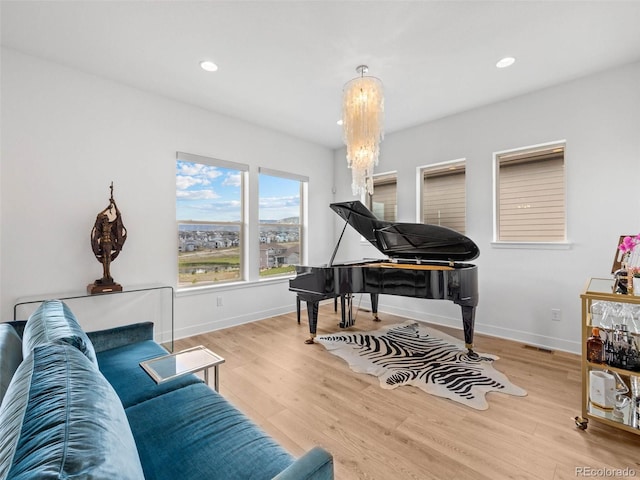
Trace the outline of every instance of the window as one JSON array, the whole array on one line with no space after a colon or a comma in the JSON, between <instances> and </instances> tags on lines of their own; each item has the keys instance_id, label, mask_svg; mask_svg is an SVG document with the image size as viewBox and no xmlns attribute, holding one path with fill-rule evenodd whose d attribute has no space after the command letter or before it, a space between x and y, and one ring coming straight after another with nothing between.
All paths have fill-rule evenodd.
<instances>
[{"instance_id":1,"label":"window","mask_svg":"<svg viewBox=\"0 0 640 480\"><path fill-rule=\"evenodd\" d=\"M564 156L565 148L564 142L495 153L496 218L495 237L497 241L517 242L562 242L566 240Z\"/></svg>"},{"instance_id":2,"label":"window","mask_svg":"<svg viewBox=\"0 0 640 480\"><path fill-rule=\"evenodd\" d=\"M466 229L466 213L465 160L456 160L423 167L419 170L422 179L421 186L421 193L422 223L429 224L447 227L464 234Z\"/></svg>"},{"instance_id":3,"label":"window","mask_svg":"<svg viewBox=\"0 0 640 480\"><path fill-rule=\"evenodd\" d=\"M259 235L260 239L259 272L260 277L289 274L295 271L295 265L302 263L303 227L303 205L304 193L308 178L261 168L259 176Z\"/></svg>"},{"instance_id":4,"label":"window","mask_svg":"<svg viewBox=\"0 0 640 480\"><path fill-rule=\"evenodd\" d=\"M366 195L366 202L368 207L379 219L393 222L397 219L397 176L396 172L377 174L373 176L374 191L372 195Z\"/></svg>"},{"instance_id":5,"label":"window","mask_svg":"<svg viewBox=\"0 0 640 480\"><path fill-rule=\"evenodd\" d=\"M215 284L222 282L243 280L242 250L244 241L243 195L247 166L190 154L178 153L176 167L176 215L178 235L178 288Z\"/></svg>"}]
</instances>

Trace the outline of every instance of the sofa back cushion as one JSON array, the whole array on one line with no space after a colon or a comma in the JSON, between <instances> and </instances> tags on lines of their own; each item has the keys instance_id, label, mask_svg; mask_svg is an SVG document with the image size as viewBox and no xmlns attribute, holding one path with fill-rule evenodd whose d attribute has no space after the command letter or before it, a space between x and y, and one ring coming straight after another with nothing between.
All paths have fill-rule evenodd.
<instances>
[{"instance_id":1,"label":"sofa back cushion","mask_svg":"<svg viewBox=\"0 0 640 480\"><path fill-rule=\"evenodd\" d=\"M16 370L22 361L22 342L15 330L10 324L0 324L0 404Z\"/></svg>"},{"instance_id":2,"label":"sofa back cushion","mask_svg":"<svg viewBox=\"0 0 640 480\"><path fill-rule=\"evenodd\" d=\"M0 480L17 479L74 479L111 480L116 478L124 480L144 478L135 442L124 410L115 392L93 363L75 348L63 342L36 346L18 368L8 389L0 411Z\"/></svg>"},{"instance_id":3,"label":"sofa back cushion","mask_svg":"<svg viewBox=\"0 0 640 480\"><path fill-rule=\"evenodd\" d=\"M63 342L74 346L84 354L97 365L97 361L94 347L86 334L80 326L76 318L67 305L59 300L44 301L40 306L28 319L23 334L23 357L26 358L31 350L37 346L53 342Z\"/></svg>"}]
</instances>

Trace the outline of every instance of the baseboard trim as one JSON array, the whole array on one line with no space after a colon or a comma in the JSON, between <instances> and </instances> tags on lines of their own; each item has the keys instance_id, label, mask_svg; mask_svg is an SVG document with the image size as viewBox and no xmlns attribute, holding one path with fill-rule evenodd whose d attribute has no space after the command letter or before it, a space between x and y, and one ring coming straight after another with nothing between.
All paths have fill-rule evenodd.
<instances>
[{"instance_id":1,"label":"baseboard trim","mask_svg":"<svg viewBox=\"0 0 640 480\"><path fill-rule=\"evenodd\" d=\"M231 317L181 328L174 329L174 340L185 338L218 330L229 328L240 325L257 321L292 312L291 305L252 312L235 317Z\"/></svg>"},{"instance_id":2,"label":"baseboard trim","mask_svg":"<svg viewBox=\"0 0 640 480\"><path fill-rule=\"evenodd\" d=\"M503 339L511 340L541 348L549 350L554 350L566 352L574 354L581 354L581 343L543 335L481 323L476 320L475 327L475 333L486 335ZM410 319L437 325L445 326L453 329L462 330L462 325L461 318L456 318L448 317L386 305L379 304L379 313L387 313L404 317ZM361 309L371 308L369 304L361 305Z\"/></svg>"},{"instance_id":3,"label":"baseboard trim","mask_svg":"<svg viewBox=\"0 0 640 480\"><path fill-rule=\"evenodd\" d=\"M481 323L476 321L475 328L476 333L514 341L548 350L555 350L581 355L581 344L553 337ZM235 317L231 317L182 328L174 329L174 340L176 340L266 319L271 317L295 312L295 306L287 305L276 308L252 312ZM456 318L438 315L392 306L379 304L379 313L396 315L409 319L446 327L462 331L461 318ZM370 310L370 305L367 301L359 306L360 310ZM162 338L170 338L170 332L161 332ZM301 303L301 309L306 310L305 302ZM333 303L332 299L320 303Z\"/></svg>"}]
</instances>

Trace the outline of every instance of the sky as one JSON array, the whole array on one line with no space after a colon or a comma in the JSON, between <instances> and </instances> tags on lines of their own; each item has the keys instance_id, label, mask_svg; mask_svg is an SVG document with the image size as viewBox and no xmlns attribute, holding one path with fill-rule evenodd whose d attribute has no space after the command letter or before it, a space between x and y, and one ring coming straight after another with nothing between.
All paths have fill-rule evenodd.
<instances>
[{"instance_id":1,"label":"sky","mask_svg":"<svg viewBox=\"0 0 640 480\"><path fill-rule=\"evenodd\" d=\"M215 221L235 222L241 219L241 188L242 172L237 170L178 160L176 170L176 220ZM260 220L278 220L289 217L298 217L300 208L300 181L260 174L259 187L259 212Z\"/></svg>"}]
</instances>

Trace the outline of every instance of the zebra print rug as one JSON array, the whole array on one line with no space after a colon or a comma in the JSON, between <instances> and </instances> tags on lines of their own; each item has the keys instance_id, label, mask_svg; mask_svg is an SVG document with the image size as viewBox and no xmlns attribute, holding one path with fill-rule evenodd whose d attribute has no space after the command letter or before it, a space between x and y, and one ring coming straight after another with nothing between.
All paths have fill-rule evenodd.
<instances>
[{"instance_id":1,"label":"zebra print rug","mask_svg":"<svg viewBox=\"0 0 640 480\"><path fill-rule=\"evenodd\" d=\"M392 389L402 385L413 385L431 394L450 399L479 410L484 410L489 407L485 397L488 392L495 391L517 396L526 396L526 391L512 384L505 375L493 368L493 361L500 358L494 355L482 354L469 355L462 341L412 320L401 324L392 325L370 332L349 332L320 336L315 339L330 352L344 359L355 372L371 374L378 377L382 388Z\"/></svg>"}]
</instances>

